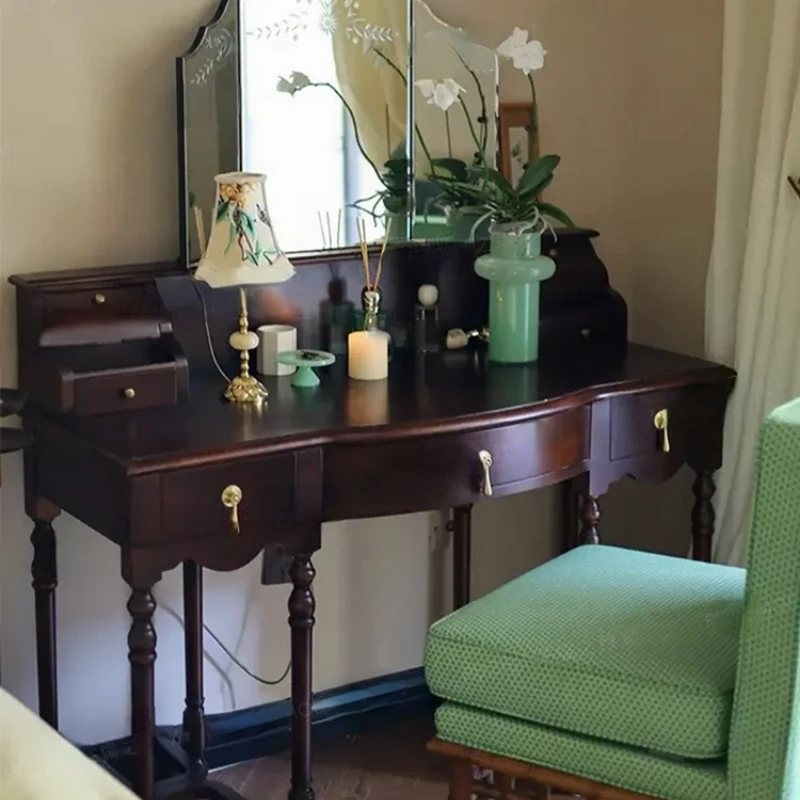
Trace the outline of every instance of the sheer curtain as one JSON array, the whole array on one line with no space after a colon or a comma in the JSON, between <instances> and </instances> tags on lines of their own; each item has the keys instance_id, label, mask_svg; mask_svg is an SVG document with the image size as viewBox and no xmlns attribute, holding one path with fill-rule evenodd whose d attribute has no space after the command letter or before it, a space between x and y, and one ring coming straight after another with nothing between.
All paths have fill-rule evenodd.
<instances>
[{"instance_id":1,"label":"sheer curtain","mask_svg":"<svg viewBox=\"0 0 800 800\"><path fill-rule=\"evenodd\" d=\"M408 56L407 13L405 0L385 0L379 3L363 3L368 19L360 18L359 12L350 11L358 5L341 0L338 22L333 32L333 49L339 86L354 112L364 149L372 162L380 169L398 146L403 150L406 137L406 89L403 77L406 73ZM379 49L401 74L372 52L372 47ZM378 31L376 40L364 39L366 25L368 31Z\"/></svg>"},{"instance_id":2,"label":"sheer curtain","mask_svg":"<svg viewBox=\"0 0 800 800\"><path fill-rule=\"evenodd\" d=\"M800 0L726 0L723 66L722 109L715 232L707 288L706 341L709 357L731 365L738 371L738 381L729 405L724 444L724 465L718 478L716 561L735 564L744 563L751 508L755 450L760 422L770 409L800 393L800 201L786 177L800 174Z\"/></svg>"}]
</instances>

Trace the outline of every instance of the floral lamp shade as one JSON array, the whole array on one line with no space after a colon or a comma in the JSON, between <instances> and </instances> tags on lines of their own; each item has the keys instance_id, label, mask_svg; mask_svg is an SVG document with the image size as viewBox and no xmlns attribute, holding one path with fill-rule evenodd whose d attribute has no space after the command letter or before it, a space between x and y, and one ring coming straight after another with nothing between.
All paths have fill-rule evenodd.
<instances>
[{"instance_id":1,"label":"floral lamp shade","mask_svg":"<svg viewBox=\"0 0 800 800\"><path fill-rule=\"evenodd\" d=\"M204 281L214 288L285 282L294 275L294 267L278 245L270 218L266 198L266 175L255 173L233 172L216 176L217 192L209 241L195 275L195 279Z\"/></svg>"}]
</instances>

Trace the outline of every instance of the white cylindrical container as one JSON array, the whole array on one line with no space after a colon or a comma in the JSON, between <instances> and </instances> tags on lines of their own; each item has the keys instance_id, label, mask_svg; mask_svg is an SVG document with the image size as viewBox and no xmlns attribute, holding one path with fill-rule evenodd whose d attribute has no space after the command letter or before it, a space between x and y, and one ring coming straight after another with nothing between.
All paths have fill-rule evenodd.
<instances>
[{"instance_id":1,"label":"white cylindrical container","mask_svg":"<svg viewBox=\"0 0 800 800\"><path fill-rule=\"evenodd\" d=\"M389 334L381 330L359 331L348 334L348 374L351 379L362 380L380 380L388 378L388 354Z\"/></svg>"},{"instance_id":2,"label":"white cylindrical container","mask_svg":"<svg viewBox=\"0 0 800 800\"><path fill-rule=\"evenodd\" d=\"M276 376L284 376L291 375L296 371L296 367L278 363L278 355L283 352L297 350L297 331L295 327L289 325L273 324L260 326L257 330L259 338L259 345L257 353L257 360L258 372L263 375Z\"/></svg>"}]
</instances>

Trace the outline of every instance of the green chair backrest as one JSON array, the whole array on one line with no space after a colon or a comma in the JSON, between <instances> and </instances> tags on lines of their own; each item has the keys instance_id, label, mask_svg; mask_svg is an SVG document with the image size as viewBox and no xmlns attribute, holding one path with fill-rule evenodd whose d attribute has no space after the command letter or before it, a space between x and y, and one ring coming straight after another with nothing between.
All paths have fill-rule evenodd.
<instances>
[{"instance_id":1,"label":"green chair backrest","mask_svg":"<svg viewBox=\"0 0 800 800\"><path fill-rule=\"evenodd\" d=\"M800 402L799 398L771 412L762 426L757 459L755 504L749 546L745 609L743 619L729 751L729 783L731 800L798 800L800 796L800 698L798 668L800 661Z\"/></svg>"}]
</instances>

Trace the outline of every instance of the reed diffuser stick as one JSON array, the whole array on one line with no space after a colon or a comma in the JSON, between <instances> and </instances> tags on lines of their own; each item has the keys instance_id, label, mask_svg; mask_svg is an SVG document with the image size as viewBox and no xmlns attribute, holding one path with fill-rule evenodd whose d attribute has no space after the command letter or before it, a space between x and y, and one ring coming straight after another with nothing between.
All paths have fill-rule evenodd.
<instances>
[{"instance_id":1,"label":"reed diffuser stick","mask_svg":"<svg viewBox=\"0 0 800 800\"><path fill-rule=\"evenodd\" d=\"M387 225L384 236L382 247L379 258L374 286L374 290L378 291L379 287L379 283L382 271L384 256L385 252L386 252L389 234L389 229Z\"/></svg>"},{"instance_id":2,"label":"reed diffuser stick","mask_svg":"<svg viewBox=\"0 0 800 800\"><path fill-rule=\"evenodd\" d=\"M332 229L330 211L325 211L326 218L326 222L328 237L329 247L332 248L333 246L333 236Z\"/></svg>"},{"instance_id":3,"label":"reed diffuser stick","mask_svg":"<svg viewBox=\"0 0 800 800\"><path fill-rule=\"evenodd\" d=\"M357 226L359 235L359 239L363 265L365 276L365 285L367 290L371 290L370 277L370 272L368 248L366 238L366 224L364 218L359 218L357 221Z\"/></svg>"},{"instance_id":4,"label":"reed diffuser stick","mask_svg":"<svg viewBox=\"0 0 800 800\"><path fill-rule=\"evenodd\" d=\"M336 243L337 248L341 246L341 235L342 213L342 209L340 208L337 213Z\"/></svg>"},{"instance_id":5,"label":"reed diffuser stick","mask_svg":"<svg viewBox=\"0 0 800 800\"><path fill-rule=\"evenodd\" d=\"M323 223L322 214L319 210L317 213L320 230L321 235L322 239L322 248L326 249L327 245L326 244L326 238L325 229Z\"/></svg>"}]
</instances>

